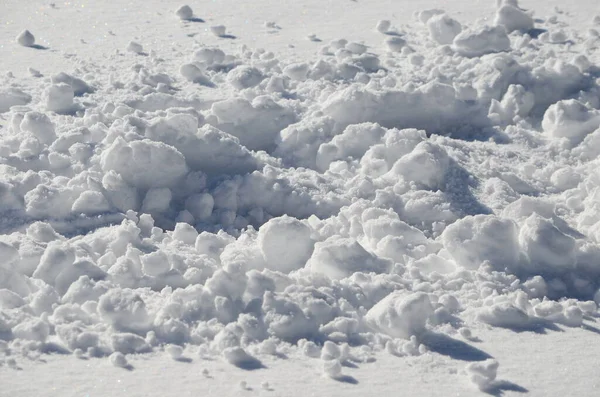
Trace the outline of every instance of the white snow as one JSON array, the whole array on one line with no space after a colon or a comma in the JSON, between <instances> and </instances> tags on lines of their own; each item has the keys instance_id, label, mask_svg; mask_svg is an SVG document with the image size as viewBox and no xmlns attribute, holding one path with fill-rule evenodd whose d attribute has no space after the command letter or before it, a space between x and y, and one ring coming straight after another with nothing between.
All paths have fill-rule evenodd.
<instances>
[{"instance_id":1,"label":"white snow","mask_svg":"<svg viewBox=\"0 0 600 397\"><path fill-rule=\"evenodd\" d=\"M210 27L210 30L215 36L220 37L225 36L226 32L226 27L223 25L214 25Z\"/></svg>"},{"instance_id":2,"label":"white snow","mask_svg":"<svg viewBox=\"0 0 600 397\"><path fill-rule=\"evenodd\" d=\"M600 140L599 35L593 28L594 5L531 1L466 2L352 2L336 7L313 0L283 4L267 0L249 3L205 2L197 18L189 5L176 8L157 1L30 3L7 0L0 38L0 382L2 391L14 395L83 394L154 396L162 393L303 395L308 383L316 395L396 394L398 372L406 395L478 395L481 390L490 394L589 395L594 386L598 305L600 298L600 233L598 160ZM14 38L28 26L45 46ZM555 351L566 352L556 364Z\"/></svg>"},{"instance_id":3,"label":"white snow","mask_svg":"<svg viewBox=\"0 0 600 397\"><path fill-rule=\"evenodd\" d=\"M504 26L507 32L510 33L517 30L522 32L526 32L534 28L534 23L533 18L527 13L515 6L505 4L498 9L496 13L496 17L494 21L496 25Z\"/></svg>"},{"instance_id":4,"label":"white snow","mask_svg":"<svg viewBox=\"0 0 600 397\"><path fill-rule=\"evenodd\" d=\"M28 30L24 30L16 37L16 41L21 45L25 47L32 47L35 43L35 38L33 34Z\"/></svg>"},{"instance_id":5,"label":"white snow","mask_svg":"<svg viewBox=\"0 0 600 397\"><path fill-rule=\"evenodd\" d=\"M192 8L188 5L181 5L175 12L176 16L185 21L186 20L191 20L193 17L193 12Z\"/></svg>"}]
</instances>

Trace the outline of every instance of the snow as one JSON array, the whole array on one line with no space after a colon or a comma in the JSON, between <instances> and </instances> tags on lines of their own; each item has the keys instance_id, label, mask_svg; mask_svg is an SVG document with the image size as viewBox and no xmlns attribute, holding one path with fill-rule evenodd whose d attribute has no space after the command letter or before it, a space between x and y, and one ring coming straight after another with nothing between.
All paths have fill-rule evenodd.
<instances>
[{"instance_id":1,"label":"snow","mask_svg":"<svg viewBox=\"0 0 600 397\"><path fill-rule=\"evenodd\" d=\"M0 32L2 67L0 109L0 385L12 395L53 395L56 382L78 394L161 395L169 383L172 393L302 395L308 382L321 395L393 394L399 372L407 395L467 395L490 394L589 395L594 386L593 362L600 289L597 149L600 124L597 75L599 35L593 29L594 4L567 5L557 1L440 2L353 2L333 8L315 0L285 4L264 0L253 3L207 2L196 15L190 6L173 7L156 1L33 3L34 13L15 0L7 0L5 29ZM34 27L37 40L23 32Z\"/></svg>"},{"instance_id":2,"label":"snow","mask_svg":"<svg viewBox=\"0 0 600 397\"><path fill-rule=\"evenodd\" d=\"M21 45L25 47L32 47L35 43L35 38L33 34L28 30L24 30L17 36L16 41Z\"/></svg>"}]
</instances>

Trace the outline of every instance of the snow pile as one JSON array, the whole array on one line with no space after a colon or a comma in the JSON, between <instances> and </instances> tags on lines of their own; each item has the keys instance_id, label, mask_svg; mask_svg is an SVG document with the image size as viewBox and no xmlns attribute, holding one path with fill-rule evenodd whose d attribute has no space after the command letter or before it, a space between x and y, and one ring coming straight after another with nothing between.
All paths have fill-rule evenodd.
<instances>
[{"instance_id":1,"label":"snow pile","mask_svg":"<svg viewBox=\"0 0 600 397\"><path fill-rule=\"evenodd\" d=\"M319 51L318 59L287 61L266 50L243 47L237 52L197 45L167 61L132 41L128 54L116 53L129 67L99 76L82 69L0 89L0 163L0 337L13 352L69 351L80 357L109 357L111 364L128 369L127 355L160 351L180 362L190 352L221 359L243 369L263 368L261 357L297 351L316 360L323 375L343 381L345 367L381 350L397 356L416 356L441 349L439 338L475 340L470 327L487 326L524 330L552 322L577 327L596 314L600 295L600 232L598 163L600 90L592 57L574 57L567 47L521 33L534 27L530 15L506 0L498 7L495 27L458 22L439 10L425 10L416 16L423 23L406 33L391 32L389 20L380 21L375 29L387 35L383 44L335 39ZM498 362L485 361L468 366L469 377L485 391L494 386ZM183 20L193 20L193 11L184 5L175 14ZM218 36L227 37L224 25L209 29Z\"/></svg>"}]
</instances>

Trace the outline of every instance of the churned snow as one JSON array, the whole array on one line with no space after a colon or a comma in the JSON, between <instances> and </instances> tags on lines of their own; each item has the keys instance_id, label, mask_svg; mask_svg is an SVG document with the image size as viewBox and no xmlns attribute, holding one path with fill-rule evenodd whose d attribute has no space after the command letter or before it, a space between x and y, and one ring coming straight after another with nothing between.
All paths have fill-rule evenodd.
<instances>
[{"instance_id":1,"label":"churned snow","mask_svg":"<svg viewBox=\"0 0 600 397\"><path fill-rule=\"evenodd\" d=\"M74 375L88 367L122 377L124 386L134 384L138 371L155 361L176 380L173 393L190 394L199 381L218 394L265 392L306 395L296 381L314 382L322 395L385 394L409 383L408 395L519 394L569 395L568 385L554 385L541 360L552 361L544 337L578 347L563 364L586 380L577 395L592 395L588 364L575 367L582 347L595 336L600 298L600 220L598 160L600 140L600 99L597 17L578 19L563 10L529 2L490 1L486 12L474 5L419 10L392 5L351 3L329 9L320 3L270 6L283 12L259 14L260 5L206 3L202 9L138 3L140 15L112 25L97 23L97 41L78 35L75 48L65 36L86 31L63 24L67 32L53 33L26 18L2 32L0 103L0 392L21 396L23 379L33 380L33 368L53 368L61 361L75 360ZM137 382L137 395L160 395L165 381ZM56 3L39 11L58 18L61 11L79 26L68 5ZM9 12L23 16L22 6L10 1ZM586 341L569 340L570 335L588 335ZM396 385L398 373L411 375ZM339 18L345 29L331 28Z\"/></svg>"}]
</instances>

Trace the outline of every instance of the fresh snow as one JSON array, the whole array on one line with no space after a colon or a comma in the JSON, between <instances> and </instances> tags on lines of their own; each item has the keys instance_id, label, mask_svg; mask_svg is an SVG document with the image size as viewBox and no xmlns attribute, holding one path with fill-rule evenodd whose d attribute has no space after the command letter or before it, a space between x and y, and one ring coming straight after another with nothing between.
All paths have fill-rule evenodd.
<instances>
[{"instance_id":1,"label":"fresh snow","mask_svg":"<svg viewBox=\"0 0 600 397\"><path fill-rule=\"evenodd\" d=\"M591 1L570 5L557 0L420 2L382 0L329 5L317 0L287 3L264 0L248 3L224 0L186 5L147 0L47 3L6 0L1 7L0 62L0 395L125 395L129 396L266 394L290 396L317 395L494 395L595 396L600 288L600 234L598 158L600 154L599 11Z\"/></svg>"}]
</instances>

